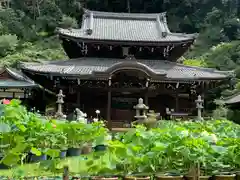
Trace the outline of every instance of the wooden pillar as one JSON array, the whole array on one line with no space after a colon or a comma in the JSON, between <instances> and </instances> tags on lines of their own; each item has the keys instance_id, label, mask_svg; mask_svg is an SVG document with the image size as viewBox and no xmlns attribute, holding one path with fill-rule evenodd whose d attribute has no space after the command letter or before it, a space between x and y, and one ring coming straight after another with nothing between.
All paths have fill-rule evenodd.
<instances>
[{"instance_id":1,"label":"wooden pillar","mask_svg":"<svg viewBox=\"0 0 240 180\"><path fill-rule=\"evenodd\" d=\"M43 110L44 114L46 114L46 110L47 104L46 100L46 96L45 92L46 94L45 90L46 91L44 87L43 90L42 97L43 95L42 99L43 97Z\"/></svg>"},{"instance_id":2,"label":"wooden pillar","mask_svg":"<svg viewBox=\"0 0 240 180\"><path fill-rule=\"evenodd\" d=\"M24 89L24 101L26 98L26 89Z\"/></svg>"},{"instance_id":3,"label":"wooden pillar","mask_svg":"<svg viewBox=\"0 0 240 180\"><path fill-rule=\"evenodd\" d=\"M175 104L176 102L175 107L175 111L178 112L179 112L179 99L178 92L176 92L175 97L176 101Z\"/></svg>"},{"instance_id":4,"label":"wooden pillar","mask_svg":"<svg viewBox=\"0 0 240 180\"><path fill-rule=\"evenodd\" d=\"M179 95L179 88L178 90L179 86L179 81L176 85L175 94L175 112L179 112L179 98L178 93Z\"/></svg>"},{"instance_id":5,"label":"wooden pillar","mask_svg":"<svg viewBox=\"0 0 240 180\"><path fill-rule=\"evenodd\" d=\"M108 127L111 131L112 128L112 124L111 113L111 95L112 97L111 92L111 78L109 78L108 83L109 89L108 87L107 102L107 119Z\"/></svg>"},{"instance_id":6,"label":"wooden pillar","mask_svg":"<svg viewBox=\"0 0 240 180\"><path fill-rule=\"evenodd\" d=\"M149 105L148 100L148 90L146 90L144 98L144 104L148 106Z\"/></svg>"},{"instance_id":7,"label":"wooden pillar","mask_svg":"<svg viewBox=\"0 0 240 180\"><path fill-rule=\"evenodd\" d=\"M77 94L77 105L81 110L81 104L80 100L81 98L80 91L78 89Z\"/></svg>"}]
</instances>

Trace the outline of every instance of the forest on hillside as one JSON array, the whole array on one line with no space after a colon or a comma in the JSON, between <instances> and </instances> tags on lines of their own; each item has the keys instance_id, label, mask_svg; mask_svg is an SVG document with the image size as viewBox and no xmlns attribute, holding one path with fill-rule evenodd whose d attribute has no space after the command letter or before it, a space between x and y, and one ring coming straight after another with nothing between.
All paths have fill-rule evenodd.
<instances>
[{"instance_id":1,"label":"forest on hillside","mask_svg":"<svg viewBox=\"0 0 240 180\"><path fill-rule=\"evenodd\" d=\"M200 34L195 44L184 56L184 64L196 66L212 67L222 70L235 70L237 76L240 80L240 0L145 0L0 0L1 4L0 9L0 65L15 66L18 61L26 61L57 60L67 58L54 32L56 27L62 27L66 28L73 27L79 27L82 13L82 7L94 10L120 12L140 12L145 13L167 12L169 26L172 32L196 33ZM228 95L240 89L240 84L236 78L234 90L223 91Z\"/></svg>"}]
</instances>

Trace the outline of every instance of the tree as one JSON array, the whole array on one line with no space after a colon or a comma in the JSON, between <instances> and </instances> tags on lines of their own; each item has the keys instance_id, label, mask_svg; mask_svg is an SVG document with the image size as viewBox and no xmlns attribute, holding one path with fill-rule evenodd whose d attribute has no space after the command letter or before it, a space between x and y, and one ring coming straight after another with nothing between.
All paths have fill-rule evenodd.
<instances>
[{"instance_id":1,"label":"tree","mask_svg":"<svg viewBox=\"0 0 240 180\"><path fill-rule=\"evenodd\" d=\"M6 56L6 55L15 51L18 44L18 40L16 35L12 35L8 34L9 35L4 35L0 36L0 56Z\"/></svg>"}]
</instances>

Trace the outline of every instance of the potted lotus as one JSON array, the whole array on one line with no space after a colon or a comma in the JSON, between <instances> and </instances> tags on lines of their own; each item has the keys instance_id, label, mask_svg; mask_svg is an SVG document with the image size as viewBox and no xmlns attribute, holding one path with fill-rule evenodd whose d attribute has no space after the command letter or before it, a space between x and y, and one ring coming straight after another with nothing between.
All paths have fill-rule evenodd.
<instances>
[{"instance_id":1,"label":"potted lotus","mask_svg":"<svg viewBox=\"0 0 240 180\"><path fill-rule=\"evenodd\" d=\"M110 146L110 150L115 154L117 155L117 159L119 159L119 170L124 172L125 176L124 179L129 180L149 180L150 176L144 174L149 174L149 170L151 170L149 161L150 162L149 158L150 154L147 153L150 148L152 144L152 136L153 138L151 131L146 131L146 128L142 126L138 126L133 130L126 133L117 141L111 142ZM133 175L135 174L140 174L138 175Z\"/></svg>"},{"instance_id":2,"label":"potted lotus","mask_svg":"<svg viewBox=\"0 0 240 180\"><path fill-rule=\"evenodd\" d=\"M232 149L228 147L221 147L221 146L217 149L218 151L218 153L216 153L215 159L210 165L212 169L212 173L214 174L214 179L217 180L234 180L236 176L236 174L232 173L234 170L235 166L234 161L236 158L236 156L232 153L235 151L231 152L230 152Z\"/></svg>"},{"instance_id":3,"label":"potted lotus","mask_svg":"<svg viewBox=\"0 0 240 180\"><path fill-rule=\"evenodd\" d=\"M183 151L180 150L184 148L184 143L189 137L189 133L183 128L180 129L175 127L170 124L168 125L168 123L166 127L162 127L162 129L155 129L153 135L154 133L154 145L151 150L154 154L152 158L153 163L155 167L155 171L158 172L164 172L156 174L156 179L159 180L179 180L183 179L183 173L185 166L183 162L185 156L183 152ZM167 126L173 126L171 128ZM154 159L157 158L157 160Z\"/></svg>"},{"instance_id":4,"label":"potted lotus","mask_svg":"<svg viewBox=\"0 0 240 180\"><path fill-rule=\"evenodd\" d=\"M51 138L47 135L51 135L47 132L43 132L45 131L41 132L35 132L34 137L30 137L29 139L29 143L31 143L31 147L30 151L31 155L31 162L36 162L40 161L47 160L47 156L46 151L47 153L48 149L51 149Z\"/></svg>"},{"instance_id":5,"label":"potted lotus","mask_svg":"<svg viewBox=\"0 0 240 180\"><path fill-rule=\"evenodd\" d=\"M57 150L59 153L58 152L58 157L62 158L66 157L67 149L68 148L67 141L67 136L63 129L63 128L65 124L52 124L53 129L50 132L51 149L53 150Z\"/></svg>"},{"instance_id":6,"label":"potted lotus","mask_svg":"<svg viewBox=\"0 0 240 180\"><path fill-rule=\"evenodd\" d=\"M93 146L95 151L105 151L107 147L107 142L112 139L112 136L108 133L108 129L107 129L102 121L98 121L91 124L92 127L90 132L91 132L88 140L92 145Z\"/></svg>"},{"instance_id":7,"label":"potted lotus","mask_svg":"<svg viewBox=\"0 0 240 180\"><path fill-rule=\"evenodd\" d=\"M240 164L239 159L240 143L239 138L235 135L237 134L227 135L228 134L224 132L226 130L222 128L218 135L218 139L216 143L212 144L212 148L214 156L212 157L214 157L211 163L209 163L209 167L210 167L212 171L212 175L213 173L216 180L234 180L236 176L233 172L240 168Z\"/></svg>"},{"instance_id":8,"label":"potted lotus","mask_svg":"<svg viewBox=\"0 0 240 180\"><path fill-rule=\"evenodd\" d=\"M67 139L65 135L66 134L61 134L60 136L59 134L57 145L57 149L61 150L60 151L59 156L61 158L65 158L67 153L68 146L67 143Z\"/></svg>"},{"instance_id":9,"label":"potted lotus","mask_svg":"<svg viewBox=\"0 0 240 180\"><path fill-rule=\"evenodd\" d=\"M75 122L77 123L70 123L65 125L64 131L67 135L67 142L68 146L67 155L70 156L79 156L81 154L83 145L84 145L85 139L84 141L84 136L85 136L83 132L85 127L85 124Z\"/></svg>"},{"instance_id":10,"label":"potted lotus","mask_svg":"<svg viewBox=\"0 0 240 180\"><path fill-rule=\"evenodd\" d=\"M192 124L196 126L194 126L194 131L188 141L186 141L184 146L187 147L189 154L187 159L185 159L185 162L190 168L192 164L194 167L190 169L189 173L185 176L187 180L192 180L195 178L196 172L196 166L198 163L200 174L200 179L205 180L210 179L212 175L212 167L210 167L210 166L215 159L215 155L213 147L214 147L217 142L217 138L215 134L207 132L206 130L202 131L202 129L198 127L200 125L198 124Z\"/></svg>"}]
</instances>

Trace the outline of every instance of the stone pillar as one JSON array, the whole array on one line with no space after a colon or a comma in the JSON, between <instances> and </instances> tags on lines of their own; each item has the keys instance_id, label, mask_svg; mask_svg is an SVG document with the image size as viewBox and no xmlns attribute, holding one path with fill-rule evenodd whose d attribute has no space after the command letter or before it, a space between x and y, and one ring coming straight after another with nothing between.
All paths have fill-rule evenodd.
<instances>
[{"instance_id":1,"label":"stone pillar","mask_svg":"<svg viewBox=\"0 0 240 180\"><path fill-rule=\"evenodd\" d=\"M203 120L202 116L203 102L203 101L200 95L199 95L197 100L194 102L196 102L197 114L197 120L199 121Z\"/></svg>"},{"instance_id":2,"label":"stone pillar","mask_svg":"<svg viewBox=\"0 0 240 180\"><path fill-rule=\"evenodd\" d=\"M59 90L59 94L57 94L57 102L56 100L57 106L57 111L55 116L58 118L63 119L65 116L62 111L62 106L64 102L63 99L65 96L65 94L64 96L62 90Z\"/></svg>"},{"instance_id":3,"label":"stone pillar","mask_svg":"<svg viewBox=\"0 0 240 180\"><path fill-rule=\"evenodd\" d=\"M111 95L112 97L111 92L111 76L108 81L108 86L107 101L107 119L108 127L111 131L112 127L111 112Z\"/></svg>"}]
</instances>

